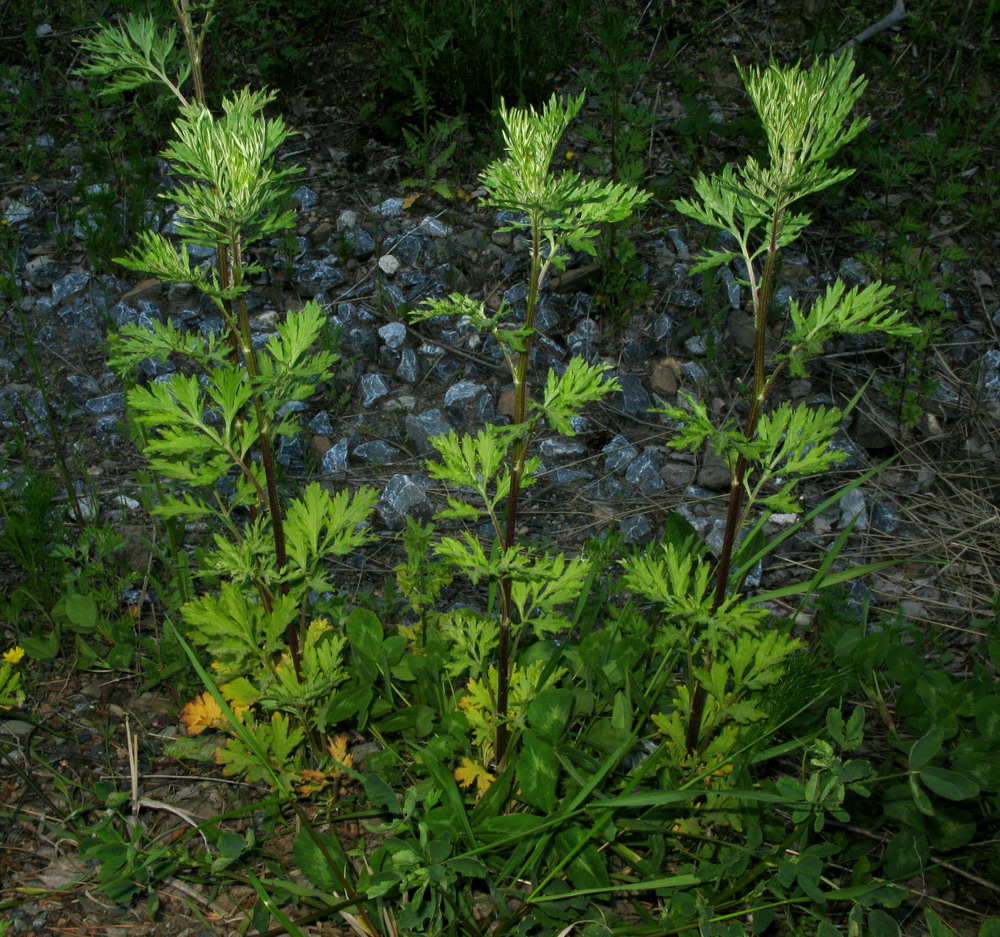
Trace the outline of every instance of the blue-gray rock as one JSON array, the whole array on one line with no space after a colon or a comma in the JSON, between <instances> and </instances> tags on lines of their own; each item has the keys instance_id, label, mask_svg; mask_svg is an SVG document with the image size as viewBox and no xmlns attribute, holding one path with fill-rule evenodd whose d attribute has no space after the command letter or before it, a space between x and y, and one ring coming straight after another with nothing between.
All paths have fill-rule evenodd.
<instances>
[{"instance_id":1,"label":"blue-gray rock","mask_svg":"<svg viewBox=\"0 0 1000 937\"><path fill-rule=\"evenodd\" d=\"M635 374L626 373L619 376L621 391L616 391L609 395L610 403L630 415L645 415L653 406L653 402L649 392L645 389L639 376Z\"/></svg>"},{"instance_id":2,"label":"blue-gray rock","mask_svg":"<svg viewBox=\"0 0 1000 937\"><path fill-rule=\"evenodd\" d=\"M351 210L342 210L338 215L335 227L339 230L345 230L354 228L357 224L358 218L357 213Z\"/></svg>"},{"instance_id":3,"label":"blue-gray rock","mask_svg":"<svg viewBox=\"0 0 1000 937\"><path fill-rule=\"evenodd\" d=\"M376 248L376 243L370 234L363 229L348 231L341 235L344 241L350 246L351 256L359 260L366 260L370 258L374 255Z\"/></svg>"},{"instance_id":4,"label":"blue-gray rock","mask_svg":"<svg viewBox=\"0 0 1000 937\"><path fill-rule=\"evenodd\" d=\"M510 421L509 417L499 414L492 394L486 393L479 397L474 410L473 419L473 424L484 424L488 423L502 425L508 425Z\"/></svg>"},{"instance_id":5,"label":"blue-gray rock","mask_svg":"<svg viewBox=\"0 0 1000 937\"><path fill-rule=\"evenodd\" d=\"M581 458L586 455L586 447L582 440L575 437L556 437L543 440L538 447L544 458L556 461Z\"/></svg>"},{"instance_id":6,"label":"blue-gray rock","mask_svg":"<svg viewBox=\"0 0 1000 937\"><path fill-rule=\"evenodd\" d=\"M961 367L967 367L973 364L978 356L980 342L978 334L970 328L961 328L954 331L950 336L949 353L955 364Z\"/></svg>"},{"instance_id":7,"label":"blue-gray rock","mask_svg":"<svg viewBox=\"0 0 1000 937\"><path fill-rule=\"evenodd\" d=\"M46 256L40 256L34 258L27 263L25 270L29 282L37 288L42 290L51 288L55 282L67 274L70 266L67 261L54 260Z\"/></svg>"},{"instance_id":8,"label":"blue-gray rock","mask_svg":"<svg viewBox=\"0 0 1000 937\"><path fill-rule=\"evenodd\" d=\"M855 519L854 529L858 531L866 529L868 525L866 502L863 492L858 489L854 489L840 498L838 504L840 511L840 522L842 526L846 526Z\"/></svg>"},{"instance_id":9,"label":"blue-gray rock","mask_svg":"<svg viewBox=\"0 0 1000 937\"><path fill-rule=\"evenodd\" d=\"M645 479L638 487L640 492L648 496L662 493L667 490L667 485L664 479L658 474Z\"/></svg>"},{"instance_id":10,"label":"blue-gray rock","mask_svg":"<svg viewBox=\"0 0 1000 937\"><path fill-rule=\"evenodd\" d=\"M88 399L84 405L85 409L91 414L100 415L107 414L124 410L125 404L124 393L117 392Z\"/></svg>"},{"instance_id":11,"label":"blue-gray rock","mask_svg":"<svg viewBox=\"0 0 1000 937\"><path fill-rule=\"evenodd\" d=\"M83 291L90 284L90 276L85 273L71 273L62 277L52 284L52 299L53 305L59 305L69 298Z\"/></svg>"},{"instance_id":12,"label":"blue-gray rock","mask_svg":"<svg viewBox=\"0 0 1000 937\"><path fill-rule=\"evenodd\" d=\"M95 379L87 375L77 374L67 375L65 381L71 398L76 405L82 405L86 399L100 396L101 386Z\"/></svg>"},{"instance_id":13,"label":"blue-gray rock","mask_svg":"<svg viewBox=\"0 0 1000 937\"><path fill-rule=\"evenodd\" d=\"M873 529L886 534L894 534L898 532L902 521L900 514L890 505L878 499L873 499L870 512L870 522Z\"/></svg>"},{"instance_id":14,"label":"blue-gray rock","mask_svg":"<svg viewBox=\"0 0 1000 937\"><path fill-rule=\"evenodd\" d=\"M293 285L302 295L313 297L318 293L346 283L348 279L347 275L336 265L335 259L330 257L317 260L312 260L294 264L292 268L291 280Z\"/></svg>"},{"instance_id":15,"label":"blue-gray rock","mask_svg":"<svg viewBox=\"0 0 1000 937\"><path fill-rule=\"evenodd\" d=\"M629 464L639 455L638 450L625 436L617 435L600 450L607 455L604 462L604 468L606 472L617 472L624 471Z\"/></svg>"},{"instance_id":16,"label":"blue-gray rock","mask_svg":"<svg viewBox=\"0 0 1000 937\"><path fill-rule=\"evenodd\" d=\"M153 331L154 326L152 320L149 316L123 301L118 301L109 311L109 316L114 325L119 329L128 324L140 325L148 331Z\"/></svg>"},{"instance_id":17,"label":"blue-gray rock","mask_svg":"<svg viewBox=\"0 0 1000 937\"><path fill-rule=\"evenodd\" d=\"M529 222L529 216L525 212L505 210L499 210L494 217L494 224L496 227L517 226L527 226Z\"/></svg>"},{"instance_id":18,"label":"blue-gray rock","mask_svg":"<svg viewBox=\"0 0 1000 937\"><path fill-rule=\"evenodd\" d=\"M279 406L276 412L277 418L284 418L295 413L301 413L308 409L308 405L305 401L299 400L290 400Z\"/></svg>"},{"instance_id":19,"label":"blue-gray rock","mask_svg":"<svg viewBox=\"0 0 1000 937\"><path fill-rule=\"evenodd\" d=\"M386 199L372 209L373 214L382 217L389 217L402 214L404 207L404 199L399 197L393 197Z\"/></svg>"},{"instance_id":20,"label":"blue-gray rock","mask_svg":"<svg viewBox=\"0 0 1000 937\"><path fill-rule=\"evenodd\" d=\"M405 341L407 336L407 330L405 325L401 322L391 322L378 329L378 333L387 346L391 349L397 349L401 347Z\"/></svg>"},{"instance_id":21,"label":"blue-gray rock","mask_svg":"<svg viewBox=\"0 0 1000 937\"><path fill-rule=\"evenodd\" d=\"M416 265L422 256L428 244L428 236L415 229L404 233L388 238L383 245L384 252L390 252L403 264L410 266Z\"/></svg>"},{"instance_id":22,"label":"blue-gray rock","mask_svg":"<svg viewBox=\"0 0 1000 937\"><path fill-rule=\"evenodd\" d=\"M593 297L587 293L579 292L574 294L570 303L568 311L571 318L576 319L590 317L593 307Z\"/></svg>"},{"instance_id":23,"label":"blue-gray rock","mask_svg":"<svg viewBox=\"0 0 1000 937\"><path fill-rule=\"evenodd\" d=\"M665 313L660 313L655 319L653 325L653 337L659 342L663 342L672 335L676 327L676 323L670 316Z\"/></svg>"},{"instance_id":24,"label":"blue-gray rock","mask_svg":"<svg viewBox=\"0 0 1000 937\"><path fill-rule=\"evenodd\" d=\"M536 310L535 323L535 328L540 332L551 332L557 330L560 326L562 317L559 311L551 307L547 302L543 301L538 306Z\"/></svg>"},{"instance_id":25,"label":"blue-gray rock","mask_svg":"<svg viewBox=\"0 0 1000 937\"><path fill-rule=\"evenodd\" d=\"M320 471L325 474L334 474L346 472L349 466L350 440L346 437L341 439L322 455L320 462Z\"/></svg>"},{"instance_id":26,"label":"blue-gray rock","mask_svg":"<svg viewBox=\"0 0 1000 937\"><path fill-rule=\"evenodd\" d=\"M396 310L408 305L406 295L402 287L396 283L380 283L377 288L377 292L381 301L390 305Z\"/></svg>"},{"instance_id":27,"label":"blue-gray rock","mask_svg":"<svg viewBox=\"0 0 1000 937\"><path fill-rule=\"evenodd\" d=\"M404 455L401 450L382 440L375 440L359 444L353 451L354 458L370 464L378 466L385 465L400 461Z\"/></svg>"},{"instance_id":28,"label":"blue-gray rock","mask_svg":"<svg viewBox=\"0 0 1000 937\"><path fill-rule=\"evenodd\" d=\"M838 276L848 288L867 286L870 281L868 270L864 263L854 257L844 259L838 270Z\"/></svg>"},{"instance_id":29,"label":"blue-gray rock","mask_svg":"<svg viewBox=\"0 0 1000 937\"><path fill-rule=\"evenodd\" d=\"M595 500L625 500L635 498L635 491L612 475L603 479L599 479L584 485L584 490L587 496Z\"/></svg>"},{"instance_id":30,"label":"blue-gray rock","mask_svg":"<svg viewBox=\"0 0 1000 937\"><path fill-rule=\"evenodd\" d=\"M700 356L705 354L707 350L707 344L703 335L693 335L685 341L683 346L686 352L691 355Z\"/></svg>"},{"instance_id":31,"label":"blue-gray rock","mask_svg":"<svg viewBox=\"0 0 1000 937\"><path fill-rule=\"evenodd\" d=\"M638 366L657 354L658 346L652 339L646 336L639 336L626 343L622 351L623 362L631 366Z\"/></svg>"},{"instance_id":32,"label":"blue-gray rock","mask_svg":"<svg viewBox=\"0 0 1000 937\"><path fill-rule=\"evenodd\" d=\"M458 382L447 389L444 398L445 405L449 407L465 407L474 404L486 390L485 386L469 380L464 380Z\"/></svg>"},{"instance_id":33,"label":"blue-gray rock","mask_svg":"<svg viewBox=\"0 0 1000 937\"><path fill-rule=\"evenodd\" d=\"M301 186L292 193L292 199L297 202L301 209L306 210L315 206L319 200L318 194L310 188L306 186Z\"/></svg>"},{"instance_id":34,"label":"blue-gray rock","mask_svg":"<svg viewBox=\"0 0 1000 937\"><path fill-rule=\"evenodd\" d=\"M435 217L428 215L423 218L419 223L419 227L435 238L444 238L450 236L452 232L452 228Z\"/></svg>"},{"instance_id":35,"label":"blue-gray rock","mask_svg":"<svg viewBox=\"0 0 1000 937\"><path fill-rule=\"evenodd\" d=\"M3 215L3 220L8 224L15 225L27 220L32 216L33 210L31 206L25 203L16 201L11 201L8 206Z\"/></svg>"},{"instance_id":36,"label":"blue-gray rock","mask_svg":"<svg viewBox=\"0 0 1000 937\"><path fill-rule=\"evenodd\" d=\"M619 524L623 537L623 542L629 544L643 544L649 541L653 534L653 527L645 514L625 516Z\"/></svg>"},{"instance_id":37,"label":"blue-gray rock","mask_svg":"<svg viewBox=\"0 0 1000 937\"><path fill-rule=\"evenodd\" d=\"M201 333L207 337L221 334L225 326L224 320L218 316L206 316L199 321L198 328Z\"/></svg>"},{"instance_id":38,"label":"blue-gray rock","mask_svg":"<svg viewBox=\"0 0 1000 937\"><path fill-rule=\"evenodd\" d=\"M796 291L794 287L785 285L781 287L775 292L773 300L774 308L784 313L788 313L791 307L792 300L795 299Z\"/></svg>"},{"instance_id":39,"label":"blue-gray rock","mask_svg":"<svg viewBox=\"0 0 1000 937\"><path fill-rule=\"evenodd\" d=\"M685 260L690 259L690 250L684 238L684 233L682 229L676 227L668 229L667 233L672 243L678 259Z\"/></svg>"},{"instance_id":40,"label":"blue-gray rock","mask_svg":"<svg viewBox=\"0 0 1000 937\"><path fill-rule=\"evenodd\" d=\"M666 291L666 299L668 304L676 308L691 310L699 307L701 303L701 296L693 290L685 288L675 287Z\"/></svg>"},{"instance_id":41,"label":"blue-gray rock","mask_svg":"<svg viewBox=\"0 0 1000 937\"><path fill-rule=\"evenodd\" d=\"M565 467L561 467L553 470L552 477L557 483L564 484L576 484L591 480L594 476L586 471Z\"/></svg>"},{"instance_id":42,"label":"blue-gray rock","mask_svg":"<svg viewBox=\"0 0 1000 937\"><path fill-rule=\"evenodd\" d=\"M141 360L138 365L139 372L148 378L153 379L174 373L174 367L169 360L165 361L161 361L152 357L146 357Z\"/></svg>"},{"instance_id":43,"label":"blue-gray rock","mask_svg":"<svg viewBox=\"0 0 1000 937\"><path fill-rule=\"evenodd\" d=\"M682 363L681 368L682 375L689 383L698 384L707 378L707 370L700 364L693 361Z\"/></svg>"},{"instance_id":44,"label":"blue-gray rock","mask_svg":"<svg viewBox=\"0 0 1000 937\"><path fill-rule=\"evenodd\" d=\"M281 466L288 470L299 471L304 468L304 460L302 447L299 435L289 437L283 436L279 437L276 459Z\"/></svg>"},{"instance_id":45,"label":"blue-gray rock","mask_svg":"<svg viewBox=\"0 0 1000 937\"><path fill-rule=\"evenodd\" d=\"M309 422L308 426L315 434L326 436L331 436L334 431L333 425L328 412L326 410L317 412Z\"/></svg>"},{"instance_id":46,"label":"blue-gray rock","mask_svg":"<svg viewBox=\"0 0 1000 937\"><path fill-rule=\"evenodd\" d=\"M656 449L647 448L633 460L629 464L625 474L625 480L630 484L638 486L649 479L657 477L662 465L662 457Z\"/></svg>"},{"instance_id":47,"label":"blue-gray rock","mask_svg":"<svg viewBox=\"0 0 1000 937\"><path fill-rule=\"evenodd\" d=\"M419 380L420 374L420 370L419 363L416 352L412 347L406 346L401 352L399 365L396 370L395 375L398 379L406 383L414 384Z\"/></svg>"},{"instance_id":48,"label":"blue-gray rock","mask_svg":"<svg viewBox=\"0 0 1000 937\"><path fill-rule=\"evenodd\" d=\"M440 409L432 408L417 414L409 413L405 419L405 429L408 437L421 455L426 456L436 451L430 442L431 437L446 434L452 430L452 426L446 421Z\"/></svg>"},{"instance_id":49,"label":"blue-gray rock","mask_svg":"<svg viewBox=\"0 0 1000 937\"><path fill-rule=\"evenodd\" d=\"M424 521L429 520L434 511L427 493L433 488L433 483L418 472L410 475L398 474L391 477L376 505L376 510L385 525L391 530L399 530L405 528L407 516Z\"/></svg>"},{"instance_id":50,"label":"blue-gray rock","mask_svg":"<svg viewBox=\"0 0 1000 937\"><path fill-rule=\"evenodd\" d=\"M524 281L520 281L509 288L502 294L502 299L512 310L520 312L523 315L525 303L529 291L528 286Z\"/></svg>"},{"instance_id":51,"label":"blue-gray rock","mask_svg":"<svg viewBox=\"0 0 1000 937\"><path fill-rule=\"evenodd\" d=\"M372 326L365 324L348 324L341 330L341 348L350 355L357 355L367 361L375 361L378 354L378 338L376 330Z\"/></svg>"},{"instance_id":52,"label":"blue-gray rock","mask_svg":"<svg viewBox=\"0 0 1000 937\"><path fill-rule=\"evenodd\" d=\"M742 291L740 286L731 270L726 266L721 266L717 272L717 278L721 281L726 293L726 297L729 304L733 309L740 309L742 304Z\"/></svg>"},{"instance_id":53,"label":"blue-gray rock","mask_svg":"<svg viewBox=\"0 0 1000 937\"><path fill-rule=\"evenodd\" d=\"M369 407L383 397L389 394L390 390L389 386L383 377L377 373L366 374L361 377L360 384L361 401L363 406Z\"/></svg>"},{"instance_id":54,"label":"blue-gray rock","mask_svg":"<svg viewBox=\"0 0 1000 937\"><path fill-rule=\"evenodd\" d=\"M443 357L437 360L431 368L430 373L435 379L444 383L448 382L457 373L465 368L465 363L457 358L447 357Z\"/></svg>"},{"instance_id":55,"label":"blue-gray rock","mask_svg":"<svg viewBox=\"0 0 1000 937\"><path fill-rule=\"evenodd\" d=\"M980 358L979 371L979 390L983 399L995 400L1000 398L1000 350L990 349Z\"/></svg>"}]
</instances>

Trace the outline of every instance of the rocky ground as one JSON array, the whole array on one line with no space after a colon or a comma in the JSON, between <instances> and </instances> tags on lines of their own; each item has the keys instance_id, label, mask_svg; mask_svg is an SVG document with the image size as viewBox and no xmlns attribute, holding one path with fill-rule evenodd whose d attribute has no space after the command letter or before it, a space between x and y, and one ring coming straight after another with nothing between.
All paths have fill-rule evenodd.
<instances>
[{"instance_id":1,"label":"rocky ground","mask_svg":"<svg viewBox=\"0 0 1000 937\"><path fill-rule=\"evenodd\" d=\"M344 583L370 589L396 562L395 537L408 515L429 518L447 494L423 470L431 436L451 428L464 433L507 418L509 378L496 345L451 319L410 324L405 312L427 298L456 292L524 308L525 238L496 230L505 219L478 207L475 174L463 179L466 197L444 198L421 187L400 185L404 151L363 137L344 110L321 106L323 88L313 86L288 99L289 121L303 131L291 159L304 166L293 244L265 248L259 257L268 271L251 296L255 332L263 342L286 311L312 299L324 306L337 330L344 365L301 414L303 433L282 446L279 459L292 481L317 478L334 487L374 483L383 491L373 523L381 542L343 569ZM874 374L869 390L837 440L849 460L803 489L805 507L813 506L862 471L891 457L891 464L852 495L835 502L769 560L755 581L769 588L808 577L826 547L857 517L845 554L847 563L892 559L896 564L868 582L874 607L940 628L954 647L982 638L978 625L1000 588L996 558L1000 551L1000 308L997 301L997 244L964 243L960 232L948 237L971 253L946 299L955 317L935 354L939 386L917 427L900 426L878 383L898 370L897 354L874 341L832 345L806 379L785 383L781 393L818 404L843 404ZM524 533L571 551L615 525L630 545L655 541L669 511L681 511L712 544L720 540L729 477L715 459L675 453L657 405L686 390L719 414L738 413L735 383L747 373L752 332L747 293L726 268L712 285L689 273L704 233L683 221L667 202L658 201L632 230L651 300L621 316L594 295L600 272L583 256L545 289L533 366L536 382L577 354L613 365L623 389L587 413L575 438L543 433L537 443L545 467L523 505ZM220 896L184 881L163 892L164 910L154 923L142 908L119 908L78 884L85 875L49 820L73 805L72 791L105 778L127 786L130 773L142 778L143 798L205 817L239 803L245 793L161 758L160 742L176 733L177 702L162 687L136 696L136 683L117 674L90 674L50 667L39 676L30 716L0 721L6 763L0 774L0 796L22 807L17 830L5 841L6 882L45 888L45 898L18 903L9 913L16 934L170 934L181 937L236 933L250 890ZM147 587L153 527L140 507L133 471L142 463L124 428L124 390L106 365L104 338L108 328L169 317L189 328L214 332L222 324L191 290L113 273L96 274L86 260L87 213L68 221L76 189L71 176L11 179L3 185L0 210L25 315L59 416L59 439L81 480L82 503L90 517L114 520L127 535L128 603ZM53 441L17 322L9 314L0 319L0 430L4 492L13 493L27 470L51 470ZM844 234L837 216L821 216L802 242L784 255L782 302L807 302L836 275L852 284L865 281L860 244ZM670 172L672 149L666 118L653 135L651 172ZM34 142L39 148L65 148L69 165L76 142L45 131ZM155 223L170 231L171 207L149 203ZM168 834L173 814L150 805L146 809ZM22 571L6 566L1 573L8 588L20 582ZM152 381L169 369L150 360L143 372ZM681 105L666 94L659 104L665 116ZM579 152L587 143L571 137L566 150ZM23 757L31 744L47 763Z\"/></svg>"}]
</instances>

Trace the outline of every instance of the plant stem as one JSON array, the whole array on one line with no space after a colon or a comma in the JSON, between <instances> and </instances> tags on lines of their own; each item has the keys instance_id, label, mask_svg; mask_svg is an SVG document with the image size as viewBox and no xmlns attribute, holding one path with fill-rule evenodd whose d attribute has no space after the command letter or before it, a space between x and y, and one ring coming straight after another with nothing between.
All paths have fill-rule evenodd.
<instances>
[{"instance_id":1,"label":"plant stem","mask_svg":"<svg viewBox=\"0 0 1000 937\"><path fill-rule=\"evenodd\" d=\"M525 342L513 372L515 395L514 424L519 425L526 423L527 399L527 376L532 340L532 331L540 290L548 265L542 258L542 211L537 208L531 211L531 242L532 248L525 318ZM496 744L496 759L499 766L506 754L507 738L506 718L508 709L510 669L511 594L512 582L509 576L504 576L500 582L501 614L498 649L497 725ZM532 427L527 425L523 434L513 442L511 460L511 478L506 507L505 529L502 545L505 552L513 547L516 539L518 505L523 473Z\"/></svg>"},{"instance_id":2,"label":"plant stem","mask_svg":"<svg viewBox=\"0 0 1000 937\"><path fill-rule=\"evenodd\" d=\"M744 435L747 440L753 440L769 386L766 380L766 344L768 315L773 295L779 249L778 244L783 218L789 200L784 194L779 200L772 220L764 270L759 282L754 278L751 256L745 246L743 254L753 295L755 322L754 371L753 393L744 427ZM731 566L740 524L746 490L745 485L750 465L742 453L737 459L732 475L724 538L715 573L715 587L711 612L717 612L727 598ZM700 682L694 686L685 741L689 754L695 754L698 750L707 691ZM707 652L702 665L707 668L712 660Z\"/></svg>"}]
</instances>

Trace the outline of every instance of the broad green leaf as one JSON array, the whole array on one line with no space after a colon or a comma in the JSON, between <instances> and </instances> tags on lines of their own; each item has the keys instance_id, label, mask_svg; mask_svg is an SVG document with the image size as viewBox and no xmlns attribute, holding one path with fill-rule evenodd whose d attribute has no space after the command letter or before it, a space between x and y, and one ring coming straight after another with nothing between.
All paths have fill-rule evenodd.
<instances>
[{"instance_id":1,"label":"broad green leaf","mask_svg":"<svg viewBox=\"0 0 1000 937\"><path fill-rule=\"evenodd\" d=\"M517 780L520 794L526 802L542 811L551 811L555 805L555 796L559 765L551 743L543 738L540 734L529 728L524 731L521 738L521 750L516 763Z\"/></svg>"},{"instance_id":2,"label":"broad green leaf","mask_svg":"<svg viewBox=\"0 0 1000 937\"><path fill-rule=\"evenodd\" d=\"M956 771L938 766L931 765L920 770L919 775L921 780L927 788L937 794L950 800L965 800L978 796L980 789L976 782Z\"/></svg>"}]
</instances>

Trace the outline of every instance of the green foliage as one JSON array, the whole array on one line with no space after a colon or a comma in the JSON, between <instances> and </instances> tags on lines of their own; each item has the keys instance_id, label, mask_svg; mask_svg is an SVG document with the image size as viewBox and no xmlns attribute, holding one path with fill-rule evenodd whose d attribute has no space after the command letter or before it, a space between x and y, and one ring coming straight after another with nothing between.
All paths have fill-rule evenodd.
<instances>
[{"instance_id":1,"label":"green foliage","mask_svg":"<svg viewBox=\"0 0 1000 937\"><path fill-rule=\"evenodd\" d=\"M430 165L425 157L440 158L436 143L445 139L438 130L457 114L478 118L491 114L504 99L519 105L539 103L548 93L554 76L572 57L591 0L555 0L541 16L536 6L523 0L466 3L460 0L394 0L370 14L365 25L371 39L371 55L379 73L374 98L361 116L388 136L399 137L405 128L415 137L422 173Z\"/></svg>"}]
</instances>

